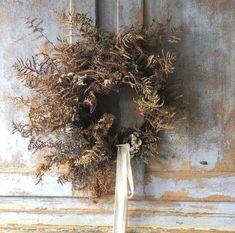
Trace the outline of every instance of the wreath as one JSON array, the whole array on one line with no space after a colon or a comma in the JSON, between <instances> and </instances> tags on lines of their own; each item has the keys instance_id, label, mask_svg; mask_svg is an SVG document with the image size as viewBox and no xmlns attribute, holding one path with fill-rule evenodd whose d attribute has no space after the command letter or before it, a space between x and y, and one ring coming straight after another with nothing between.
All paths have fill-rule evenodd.
<instances>
[{"instance_id":1,"label":"wreath","mask_svg":"<svg viewBox=\"0 0 235 233\"><path fill-rule=\"evenodd\" d=\"M151 156L156 156L158 149L159 131L174 128L175 116L175 109L172 104L167 98L165 90L167 77L174 71L175 55L169 51L165 52L164 48L169 43L176 43L180 40L178 36L179 30L171 27L169 18L165 23L154 22L148 27L144 27L137 29L133 27L128 29L117 35L97 28L86 14L73 12L70 16L63 11L56 10L55 12L59 20L65 27L72 26L78 39L71 45L66 38L59 37L55 45L50 41L44 33L42 23L39 19L27 18L26 25L41 37L45 39L51 48L49 52L40 52L26 60L18 59L14 66L18 77L26 87L33 89L28 97L17 97L18 101L26 105L29 109L28 117L29 121L25 123L21 122L13 122L14 132L19 131L23 137L29 137L28 149L35 153L40 151L44 153L42 162L38 167L36 173L40 182L45 172L56 166L60 173L58 180L61 184L70 180L77 189L89 188L93 195L97 196L111 192L113 185L113 167L116 157L116 145L122 143L129 143L131 155L147 162ZM106 109L105 104L109 97L113 95L118 96L123 87L132 90L135 94L135 105L143 120L141 124L135 127L122 127L119 123L119 116Z\"/></svg>"}]
</instances>

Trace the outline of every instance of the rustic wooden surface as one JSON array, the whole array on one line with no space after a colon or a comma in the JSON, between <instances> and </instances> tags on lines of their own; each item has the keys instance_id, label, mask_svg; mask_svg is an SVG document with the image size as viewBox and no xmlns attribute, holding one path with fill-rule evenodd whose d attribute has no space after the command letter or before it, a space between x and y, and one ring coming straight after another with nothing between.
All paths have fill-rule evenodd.
<instances>
[{"instance_id":1,"label":"rustic wooden surface","mask_svg":"<svg viewBox=\"0 0 235 233\"><path fill-rule=\"evenodd\" d=\"M235 1L231 0L156 0L120 0L120 25L126 26L150 24L152 19L157 19L161 21L168 15L172 15L175 26L183 26L182 41L176 47L177 61L176 72L171 78L179 87L184 96L186 120L182 124L181 128L173 132L164 133L164 138L161 142L160 153L157 159L153 159L148 166L144 167L140 162L136 166L136 195L130 203L129 216L130 232L235 232L235 114L235 82L234 75L235 49L235 27ZM56 172L46 175L43 182L35 187L36 179L34 173L35 166L39 162L36 156L27 151L27 140L23 140L20 136L11 134L11 120L21 119L25 120L26 110L19 106L17 112L8 97L28 94L16 79L12 67L17 57L25 58L39 49L48 50L47 46L38 41L32 42L34 35L28 35L28 30L24 28L24 17L29 16L43 18L46 31L50 40L55 40L58 33L64 34L48 10L58 7L68 9L68 1L64 0L8 0L0 2L1 13L0 18L0 43L1 47L0 68L0 178L1 182L0 195L0 232L110 232L112 223L113 200L110 196L97 200L90 200L86 198L87 193L74 192L71 184L60 185L56 183ZM114 0L80 0L75 2L79 11L88 12L98 26L112 31L116 31L116 5ZM123 96L119 96L119 102L123 101ZM125 108L124 115L129 115ZM130 115L135 120L135 115ZM122 118L123 123L127 122Z\"/></svg>"},{"instance_id":2,"label":"rustic wooden surface","mask_svg":"<svg viewBox=\"0 0 235 233\"><path fill-rule=\"evenodd\" d=\"M230 0L203 1L182 1L178 0L170 1L165 0L157 1L147 0L145 6L147 24L154 18L162 19L167 14L171 14L175 24L183 26L182 41L176 48L177 59L177 67L173 80L182 86L186 108L185 112L187 119L179 130L165 134L166 140L162 142L160 155L158 159L151 162L148 167L146 194L155 197L169 197L175 199L192 199L197 198L215 200L234 200L234 190L229 188L234 186L235 158L234 142L235 122L234 114L235 106L235 86L234 73L235 69L234 62L235 58L234 47L235 30L234 30L235 16L234 12L235 2Z\"/></svg>"},{"instance_id":3,"label":"rustic wooden surface","mask_svg":"<svg viewBox=\"0 0 235 233\"><path fill-rule=\"evenodd\" d=\"M80 226L86 226L95 227L102 226L107 228L112 225L113 203L113 198L109 197L98 199L88 200L85 198L78 199L74 198L56 197L6 197L0 200L0 214L1 224L5 226L13 224L17 226L21 225L24 227L31 225L39 226L43 224L52 226L51 228L56 226L64 228L68 226L79 229ZM235 204L228 202L219 203L217 202L209 202L167 201L131 200L129 203L129 214L128 225L133 229L143 228L147 230L153 228L187 230L191 229L200 230L210 230L231 231L235 229Z\"/></svg>"},{"instance_id":4,"label":"rustic wooden surface","mask_svg":"<svg viewBox=\"0 0 235 233\"><path fill-rule=\"evenodd\" d=\"M1 229L5 232L18 233L26 233L30 232L39 233L43 232L48 233L54 232L59 233L77 233L78 229L72 226L69 226L63 227L46 225L42 226L29 226L31 225L25 226L9 226L9 225ZM195 233L225 233L229 231L206 230L198 230L190 229L190 231L181 229L169 229L157 228L159 229L153 228L135 228L129 227L127 231L127 233L188 233L186 232ZM93 227L81 226L83 227L79 227L79 232L100 233L111 233L112 231L111 227ZM231 233L231 231L230 230L229 233Z\"/></svg>"}]
</instances>

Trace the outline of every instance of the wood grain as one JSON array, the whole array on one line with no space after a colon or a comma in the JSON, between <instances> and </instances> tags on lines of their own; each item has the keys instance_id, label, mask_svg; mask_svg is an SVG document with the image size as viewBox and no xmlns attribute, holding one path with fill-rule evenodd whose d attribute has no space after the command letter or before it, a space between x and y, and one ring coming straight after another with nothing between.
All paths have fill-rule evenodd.
<instances>
[{"instance_id":1,"label":"wood grain","mask_svg":"<svg viewBox=\"0 0 235 233\"><path fill-rule=\"evenodd\" d=\"M120 0L120 25L125 26L150 24L152 19L162 21L168 15L172 15L175 26L183 26L182 41L174 48L177 56L176 71L169 81L178 85L179 90L183 95L184 112L187 117L179 129L171 132L163 133L158 157L153 159L145 169L143 164L137 162L135 168L136 196L129 203L129 232L169 232L173 233L188 232L235 232L235 158L234 154L235 148L235 81L234 77L235 69L234 31L235 17L234 10L235 2L228 0L200 0L196 1L172 0L132 0L128 1ZM17 112L8 97L28 94L16 79L11 67L17 57L25 58L37 50L47 50L48 46L40 41L31 42L34 38L23 26L25 17L30 16L44 18L45 31L51 40L55 40L56 35L63 32L48 10L52 8L68 8L68 0L28 1L9 0L0 2L1 12L0 19L1 43L0 88L0 178L1 182L0 197L0 232L6 233L47 232L111 232L113 205L113 198L108 196L96 201L87 199L88 193L74 192L70 183L61 186L56 183L57 173L46 174L44 181L35 187L36 178L33 173L37 162L36 157L27 151L27 140L23 140L20 136L11 134L11 120L25 120L28 111L19 105ZM90 15L98 26L111 31L116 31L116 0L77 0L77 9ZM117 95L109 99L112 106L118 114L119 103ZM124 102L123 115L128 115L128 103ZM136 121L134 113L131 117ZM125 102L125 97L119 99Z\"/></svg>"},{"instance_id":2,"label":"wood grain","mask_svg":"<svg viewBox=\"0 0 235 233\"><path fill-rule=\"evenodd\" d=\"M0 229L9 224L22 225L22 227L29 227L30 225L36 228L39 225L49 226L48 230L54 227L64 229L68 226L68 230L80 229L80 226L90 226L88 227L101 226L108 227L112 226L113 216L113 198L105 198L89 200L82 198L45 198L5 197L0 199ZM203 202L161 201L129 201L129 226L133 229L143 229L147 230L160 228L167 230L173 229L196 230L202 231L217 230L232 231L235 226L235 203L227 203L211 202L207 203Z\"/></svg>"},{"instance_id":3,"label":"wood grain","mask_svg":"<svg viewBox=\"0 0 235 233\"><path fill-rule=\"evenodd\" d=\"M62 226L38 225L31 225L24 226L20 225L16 225L10 226L8 225L1 228L2 232L13 233L26 233L30 232L39 233L43 232L48 233L87 233L111 233L112 231L111 227L94 227L82 226L76 227L72 226L60 227ZM234 231L226 230L199 230L191 229L187 230L181 229L174 229L152 228L153 227L145 228L139 227L137 228L133 227L129 227L129 228L126 233L234 233Z\"/></svg>"}]
</instances>

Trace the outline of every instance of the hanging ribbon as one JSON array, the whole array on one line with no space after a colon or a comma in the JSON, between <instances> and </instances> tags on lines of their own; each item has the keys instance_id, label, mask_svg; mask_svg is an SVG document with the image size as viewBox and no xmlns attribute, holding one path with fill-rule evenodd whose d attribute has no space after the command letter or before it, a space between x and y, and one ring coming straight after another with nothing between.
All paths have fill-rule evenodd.
<instances>
[{"instance_id":1,"label":"hanging ribbon","mask_svg":"<svg viewBox=\"0 0 235 233\"><path fill-rule=\"evenodd\" d=\"M116 175L115 197L114 216L114 220L113 233L126 233L127 221L128 199L129 198L131 198L134 194L134 186L132 172L131 163L130 150L130 146L127 142L126 144L123 144L117 145L118 149L117 154ZM130 192L129 197L128 194L128 183Z\"/></svg>"},{"instance_id":2,"label":"hanging ribbon","mask_svg":"<svg viewBox=\"0 0 235 233\"><path fill-rule=\"evenodd\" d=\"M70 23L69 32L69 43L72 44L73 44L73 29L72 18L75 11L75 2L74 0L70 0L69 3L69 19Z\"/></svg>"}]
</instances>

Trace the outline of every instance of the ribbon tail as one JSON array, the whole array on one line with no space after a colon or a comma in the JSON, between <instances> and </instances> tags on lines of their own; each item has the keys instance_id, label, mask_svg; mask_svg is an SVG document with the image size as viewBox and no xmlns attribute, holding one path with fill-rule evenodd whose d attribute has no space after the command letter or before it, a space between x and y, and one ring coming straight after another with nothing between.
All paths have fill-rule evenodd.
<instances>
[{"instance_id":1,"label":"ribbon tail","mask_svg":"<svg viewBox=\"0 0 235 233\"><path fill-rule=\"evenodd\" d=\"M134 188L133 175L132 171L131 160L130 152L128 149L127 160L127 177L129 185L130 193L128 197L130 200L133 197L134 193Z\"/></svg>"},{"instance_id":2,"label":"ribbon tail","mask_svg":"<svg viewBox=\"0 0 235 233\"><path fill-rule=\"evenodd\" d=\"M117 155L116 176L115 197L114 216L114 220L113 233L124 233L126 232L127 224L127 220L128 200L128 185L129 183L130 193L129 199L133 196L134 192L134 188L132 172L130 158L130 145L128 144L120 144L122 145L117 145L118 147Z\"/></svg>"}]
</instances>

